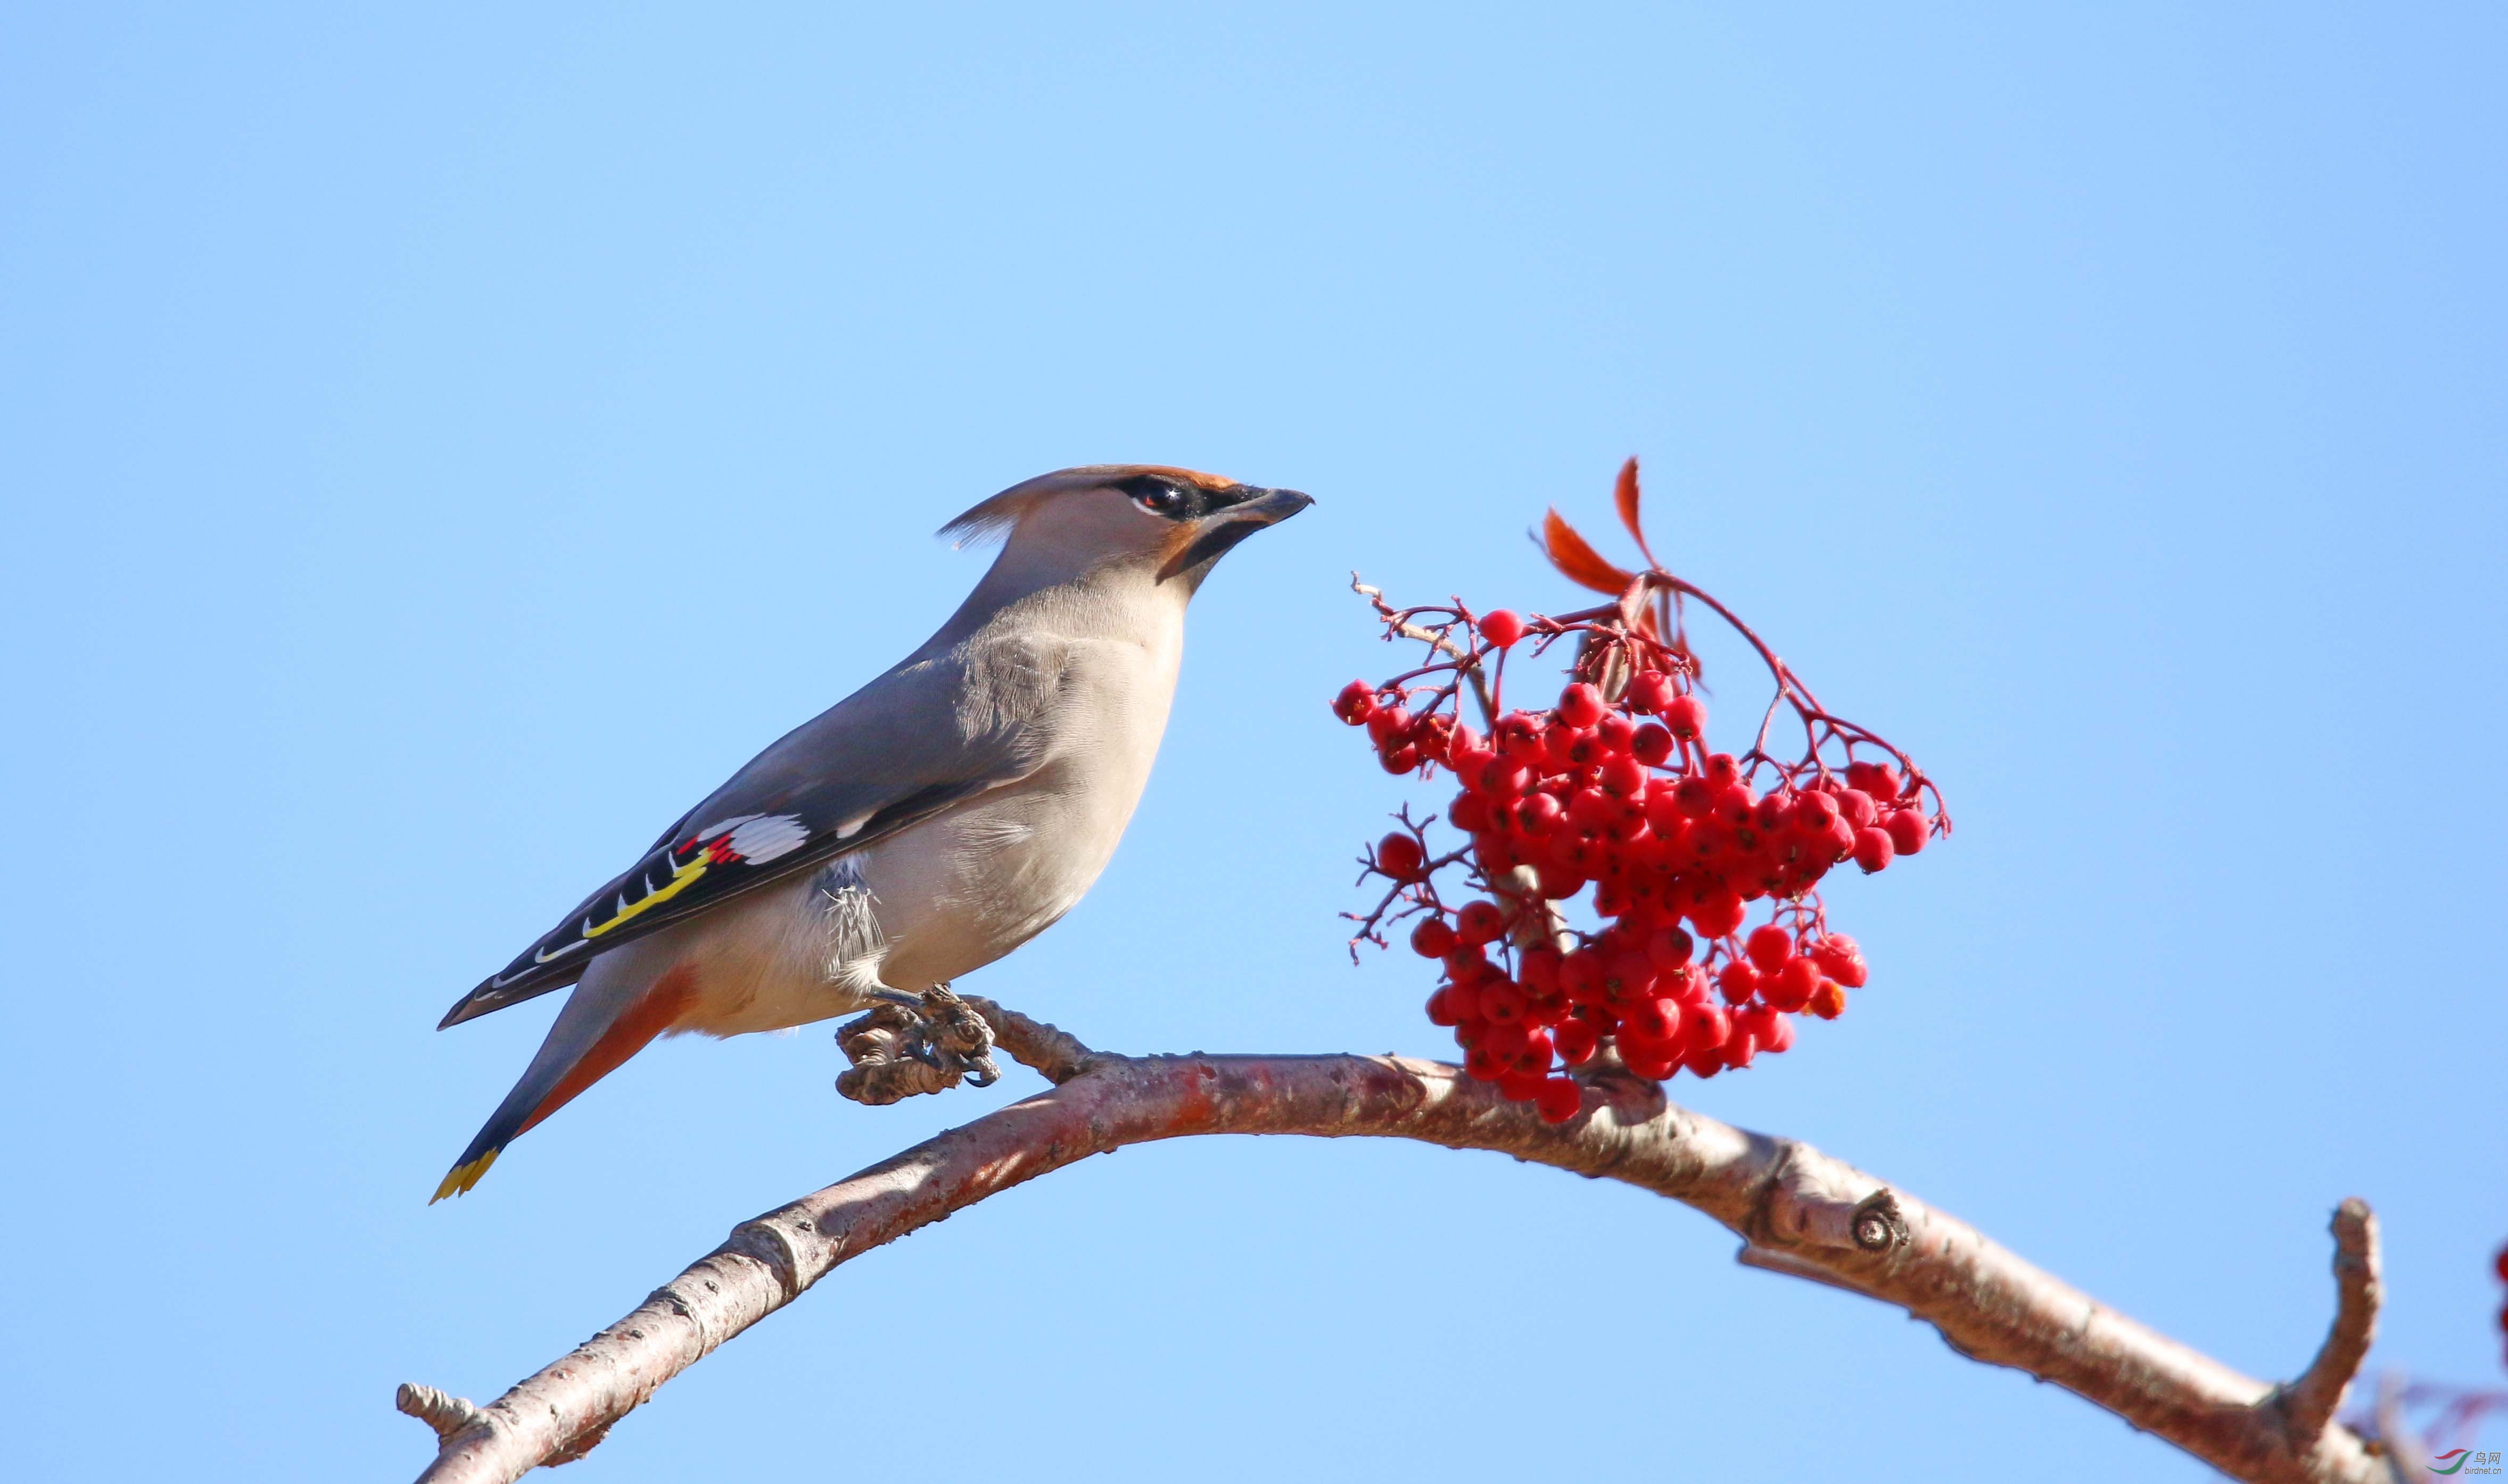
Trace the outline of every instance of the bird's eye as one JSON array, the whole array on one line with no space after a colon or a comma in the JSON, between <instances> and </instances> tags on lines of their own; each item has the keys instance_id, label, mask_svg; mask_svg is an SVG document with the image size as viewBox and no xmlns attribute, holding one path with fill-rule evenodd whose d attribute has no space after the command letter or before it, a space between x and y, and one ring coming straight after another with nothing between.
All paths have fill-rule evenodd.
<instances>
[{"instance_id":1,"label":"bird's eye","mask_svg":"<svg viewBox=\"0 0 2508 1484\"><path fill-rule=\"evenodd\" d=\"M1136 501L1147 510L1163 515L1173 513L1183 504L1182 493L1170 485L1158 484L1151 486L1136 496Z\"/></svg>"}]
</instances>

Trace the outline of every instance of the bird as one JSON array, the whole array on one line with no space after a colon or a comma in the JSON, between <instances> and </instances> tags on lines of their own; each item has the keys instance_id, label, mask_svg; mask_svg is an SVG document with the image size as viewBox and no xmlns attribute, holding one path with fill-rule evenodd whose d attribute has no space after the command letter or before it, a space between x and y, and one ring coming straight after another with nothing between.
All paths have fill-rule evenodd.
<instances>
[{"instance_id":1,"label":"bird","mask_svg":"<svg viewBox=\"0 0 2508 1484\"><path fill-rule=\"evenodd\" d=\"M526 1070L439 1184L433 1202L470 1191L510 1143L663 1034L722 1036L789 1028L888 1003L911 1005L1014 949L1071 910L1106 868L1144 790L1168 717L1181 660L1186 607L1217 562L1244 538L1308 507L1309 496L1168 465L1119 464L1068 468L1018 483L966 510L939 533L962 546L998 537L1001 552L959 609L907 658L772 744L664 832L642 857L451 1008L439 1030L572 984L572 991Z\"/></svg>"}]
</instances>

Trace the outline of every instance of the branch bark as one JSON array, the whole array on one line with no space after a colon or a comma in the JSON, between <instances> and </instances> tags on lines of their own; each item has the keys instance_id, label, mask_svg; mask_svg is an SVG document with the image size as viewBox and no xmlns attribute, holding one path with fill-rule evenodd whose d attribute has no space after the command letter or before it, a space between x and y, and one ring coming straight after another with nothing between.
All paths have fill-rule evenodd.
<instances>
[{"instance_id":1,"label":"branch bark","mask_svg":"<svg viewBox=\"0 0 2508 1484\"><path fill-rule=\"evenodd\" d=\"M1445 1063L1369 1057L1125 1057L1093 1052L1063 1031L970 996L1005 1050L1057 1086L931 1139L834 1185L750 1221L620 1320L482 1409L425 1387L404 1386L400 1407L439 1429L443 1443L420 1484L505 1484L535 1466L577 1458L664 1383L853 1257L1040 1174L1131 1143L1221 1132L1395 1137L1488 1151L1641 1187L1703 1211L1740 1235L1744 1264L1821 1281L1898 1306L1935 1325L1955 1352L2048 1380L2252 1484L2391 1484L2387 1468L2349 1428L2328 1423L2366 1350L2378 1302L2378 1251L2366 1205L2346 1201L2335 1219L2339 1313L2325 1347L2298 1383L2278 1388L2247 1377L2111 1309L2002 1248L1967 1224L1803 1143L1740 1130L1669 1103L1658 1086L1617 1074L1593 1079L1579 1117L1555 1127Z\"/></svg>"}]
</instances>

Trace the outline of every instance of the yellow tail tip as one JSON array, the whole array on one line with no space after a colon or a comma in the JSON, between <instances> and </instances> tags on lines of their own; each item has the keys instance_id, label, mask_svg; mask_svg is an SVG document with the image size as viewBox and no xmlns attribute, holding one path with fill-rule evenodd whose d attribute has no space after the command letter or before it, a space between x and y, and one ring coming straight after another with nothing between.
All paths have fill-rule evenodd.
<instances>
[{"instance_id":1,"label":"yellow tail tip","mask_svg":"<svg viewBox=\"0 0 2508 1484\"><path fill-rule=\"evenodd\" d=\"M455 1167L444 1178L430 1200L431 1205L453 1196L464 1194L472 1189L494 1164L501 1150L492 1149L470 1163Z\"/></svg>"}]
</instances>

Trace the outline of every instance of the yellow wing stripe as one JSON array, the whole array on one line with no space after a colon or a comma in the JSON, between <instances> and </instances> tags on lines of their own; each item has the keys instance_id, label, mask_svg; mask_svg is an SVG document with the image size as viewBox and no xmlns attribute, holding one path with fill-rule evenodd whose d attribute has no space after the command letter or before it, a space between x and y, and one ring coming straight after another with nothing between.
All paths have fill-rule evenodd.
<instances>
[{"instance_id":1,"label":"yellow wing stripe","mask_svg":"<svg viewBox=\"0 0 2508 1484\"><path fill-rule=\"evenodd\" d=\"M595 938L613 929L645 911L670 900L706 873L711 864L710 856L701 852L687 864L675 866L673 878L668 884L626 906L606 921L586 929L583 936L587 939Z\"/></svg>"}]
</instances>

